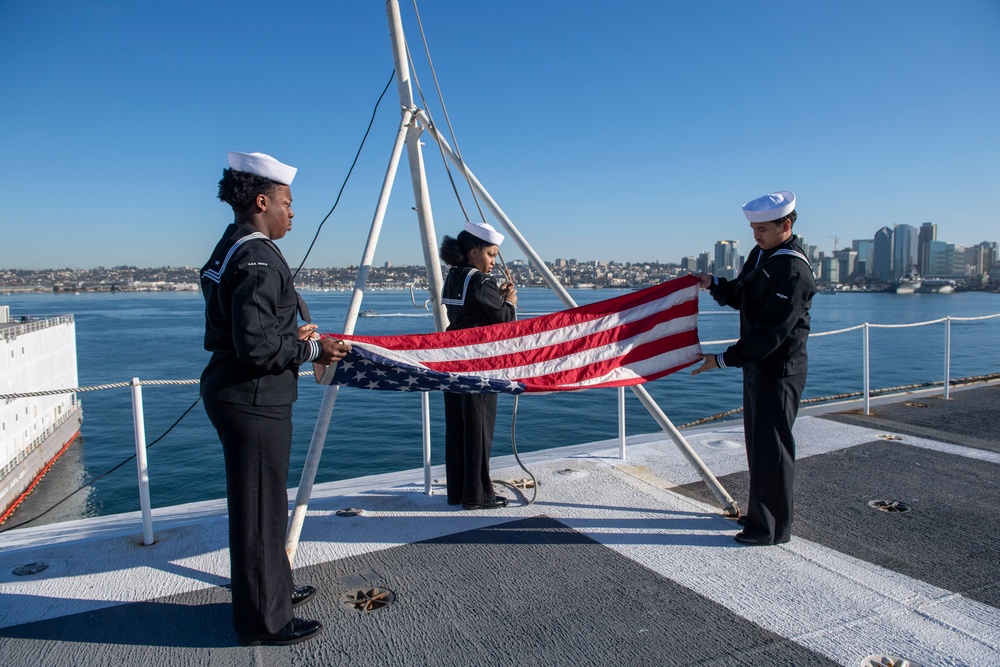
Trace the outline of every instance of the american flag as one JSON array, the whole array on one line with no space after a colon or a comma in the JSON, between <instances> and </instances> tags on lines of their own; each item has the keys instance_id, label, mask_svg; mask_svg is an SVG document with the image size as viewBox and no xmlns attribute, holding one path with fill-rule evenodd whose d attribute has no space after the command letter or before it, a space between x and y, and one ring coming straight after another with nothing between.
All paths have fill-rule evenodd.
<instances>
[{"instance_id":1,"label":"american flag","mask_svg":"<svg viewBox=\"0 0 1000 667\"><path fill-rule=\"evenodd\" d=\"M383 336L336 336L352 343L352 351L342 360L316 376L321 383L368 389L408 391L446 391L460 393L495 393L550 392L633 385L655 380L701 360L697 326L698 300L698 277L685 276L642 290L587 305L519 321L467 329L426 334Z\"/></svg>"}]
</instances>

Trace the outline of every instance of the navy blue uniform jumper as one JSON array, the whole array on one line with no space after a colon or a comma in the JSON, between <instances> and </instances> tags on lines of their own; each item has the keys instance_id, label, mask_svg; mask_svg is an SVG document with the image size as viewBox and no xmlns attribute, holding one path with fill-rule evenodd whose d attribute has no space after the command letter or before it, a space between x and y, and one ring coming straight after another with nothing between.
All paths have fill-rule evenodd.
<instances>
[{"instance_id":1,"label":"navy blue uniform jumper","mask_svg":"<svg viewBox=\"0 0 1000 667\"><path fill-rule=\"evenodd\" d=\"M294 288L289 267L273 242L250 225L230 224L201 272L201 283L206 305L205 349L213 353L201 377L201 392L207 413L222 442L226 471L234 630L243 635L277 634L292 618L291 599L294 586L284 545L288 516L287 481L292 434L292 403L296 400L298 367L320 355L317 342L298 340L298 312L308 321L308 315Z\"/></svg>"},{"instance_id":2,"label":"navy blue uniform jumper","mask_svg":"<svg viewBox=\"0 0 1000 667\"><path fill-rule=\"evenodd\" d=\"M811 268L795 236L782 244L766 251L757 246L751 251L739 275L733 280L720 279L708 289L718 304L738 309L740 313L740 339L722 354L720 366L743 368L744 427L750 479L749 498L745 534L764 543L779 544L790 540L793 511L793 488L795 443L792 432L807 374L806 343L810 328L809 308L816 289Z\"/></svg>"},{"instance_id":3,"label":"navy blue uniform jumper","mask_svg":"<svg viewBox=\"0 0 1000 667\"><path fill-rule=\"evenodd\" d=\"M446 428L446 474L448 501L452 504L480 504L494 501L495 497L490 476L489 463L496 416L497 395L493 394L461 394L444 392ZM446 307L449 323L448 330L463 329L516 320L515 306L504 300L495 281L470 265L451 268L447 276L442 291L442 302Z\"/></svg>"}]
</instances>

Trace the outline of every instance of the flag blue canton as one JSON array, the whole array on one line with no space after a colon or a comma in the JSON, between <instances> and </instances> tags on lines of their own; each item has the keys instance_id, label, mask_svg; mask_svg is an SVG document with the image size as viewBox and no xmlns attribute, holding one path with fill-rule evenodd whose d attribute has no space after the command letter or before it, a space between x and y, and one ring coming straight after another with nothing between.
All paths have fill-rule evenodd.
<instances>
[{"instance_id":1,"label":"flag blue canton","mask_svg":"<svg viewBox=\"0 0 1000 667\"><path fill-rule=\"evenodd\" d=\"M402 391L446 391L454 393L505 394L521 394L526 386L519 382L474 376L445 373L401 363L355 345L345 358L339 361L330 384L349 386L362 389Z\"/></svg>"}]
</instances>

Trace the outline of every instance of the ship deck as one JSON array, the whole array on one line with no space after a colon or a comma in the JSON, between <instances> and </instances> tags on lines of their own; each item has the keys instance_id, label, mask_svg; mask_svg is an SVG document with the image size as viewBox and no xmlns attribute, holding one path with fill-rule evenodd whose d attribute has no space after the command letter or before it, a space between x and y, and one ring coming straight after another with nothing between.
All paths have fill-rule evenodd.
<instances>
[{"instance_id":1,"label":"ship deck","mask_svg":"<svg viewBox=\"0 0 1000 667\"><path fill-rule=\"evenodd\" d=\"M497 511L464 511L447 505L441 488L426 496L420 469L316 486L296 559L295 580L319 587L318 597L296 612L326 624L321 637L290 647L240 647L231 628L224 500L154 510L156 544L142 547L138 513L14 530L0 535L0 664L91 665L123 664L302 665L466 665L475 664L580 665L862 665L872 654L906 658L914 665L1000 665L1000 582L995 564L1000 545L996 507L1000 506L1000 384L980 385L940 398L940 390L876 400L868 417L850 403L804 411L795 428L798 445L794 538L779 547L744 547L732 540L739 526L722 516L707 490L666 435L630 437L626 461L618 460L617 442L602 442L521 456L539 480L538 500ZM740 422L727 422L684 431L685 437L743 507L747 477ZM390 590L396 599L384 608L361 612L349 599L373 588ZM511 480L525 477L511 457L494 457L494 477ZM889 513L869 506L876 501L906 504ZM337 516L342 508L363 508L358 516Z\"/></svg>"}]
</instances>

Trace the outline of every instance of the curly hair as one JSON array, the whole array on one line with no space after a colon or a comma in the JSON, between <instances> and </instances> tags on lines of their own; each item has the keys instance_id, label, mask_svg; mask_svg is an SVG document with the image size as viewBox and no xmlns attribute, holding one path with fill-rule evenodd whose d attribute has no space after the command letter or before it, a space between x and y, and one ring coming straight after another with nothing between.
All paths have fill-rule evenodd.
<instances>
[{"instance_id":1,"label":"curly hair","mask_svg":"<svg viewBox=\"0 0 1000 667\"><path fill-rule=\"evenodd\" d=\"M218 199L230 205L234 211L242 211L250 207L254 202L259 193L269 197L273 196L279 184L267 178L247 172L239 171L230 168L226 168L218 185Z\"/></svg>"},{"instance_id":2,"label":"curly hair","mask_svg":"<svg viewBox=\"0 0 1000 667\"><path fill-rule=\"evenodd\" d=\"M457 239L446 235L441 244L439 253L442 260L449 266L456 267L468 262L468 252L472 249L478 247L487 247L494 244L479 238L464 230L458 235Z\"/></svg>"}]
</instances>

